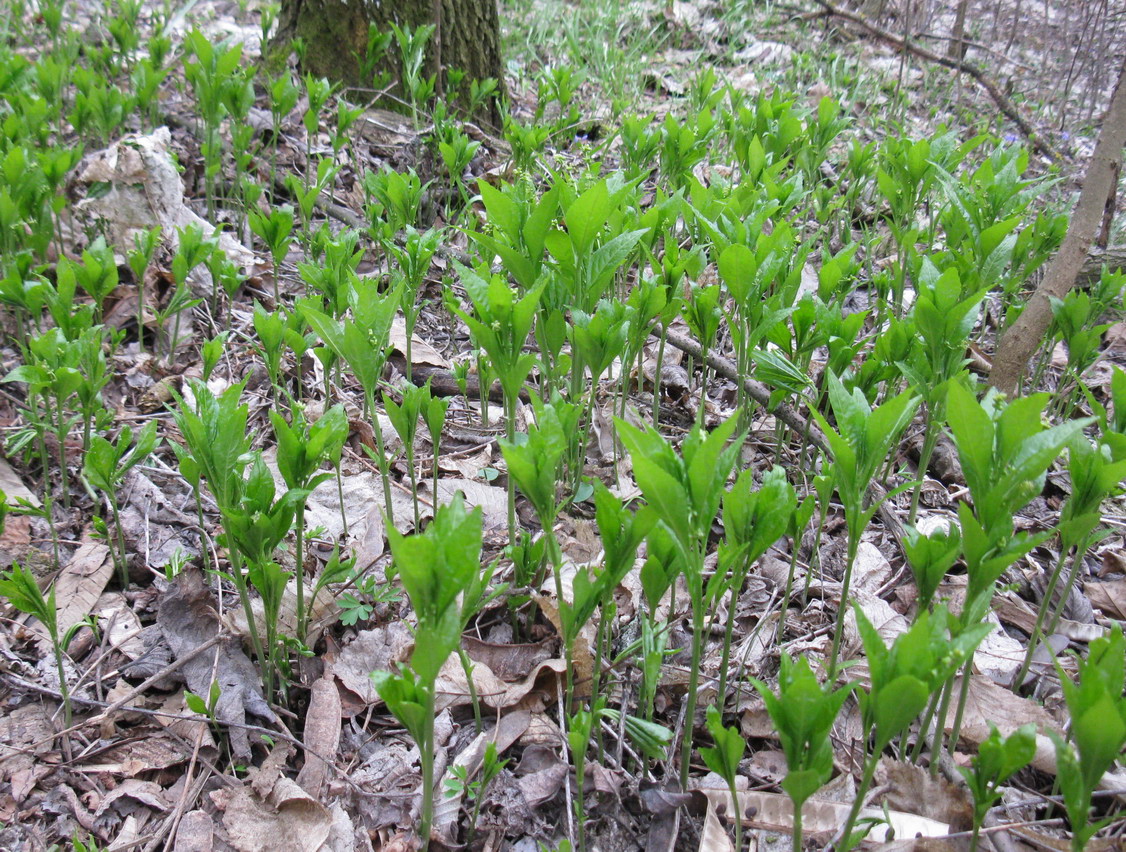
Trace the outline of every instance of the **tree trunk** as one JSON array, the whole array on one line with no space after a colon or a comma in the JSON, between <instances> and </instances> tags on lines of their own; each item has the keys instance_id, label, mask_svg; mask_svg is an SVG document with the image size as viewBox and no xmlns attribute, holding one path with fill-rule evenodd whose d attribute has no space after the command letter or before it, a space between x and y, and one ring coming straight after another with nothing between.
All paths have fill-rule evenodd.
<instances>
[{"instance_id":1,"label":"tree trunk","mask_svg":"<svg viewBox=\"0 0 1126 852\"><path fill-rule=\"evenodd\" d=\"M446 74L451 68L466 71L464 87L468 88L469 81L493 78L503 87L499 19L495 0L282 0L276 44L283 45L295 38L301 38L306 46L303 71L341 83L347 87L370 88L371 80L360 80L360 59L366 51L369 24L374 23L381 31L390 31L390 23L413 28L426 24L435 24L437 28L428 46L428 67L432 73L439 67L438 92L446 91ZM500 125L499 109L495 99L490 99L475 118L496 127ZM393 44L385 67L398 76L398 47Z\"/></svg>"},{"instance_id":2,"label":"tree trunk","mask_svg":"<svg viewBox=\"0 0 1126 852\"><path fill-rule=\"evenodd\" d=\"M1102 225L1107 200L1111 195L1126 144L1126 63L1122 68L1091 159L1087 169L1078 202L1063 243L1051 262L1041 283L1020 315L999 341L989 380L990 384L1009 395L1014 393L1031 357L1042 344L1052 320L1050 297L1062 299L1075 284Z\"/></svg>"},{"instance_id":3,"label":"tree trunk","mask_svg":"<svg viewBox=\"0 0 1126 852\"><path fill-rule=\"evenodd\" d=\"M966 45L964 40L965 22L968 0L960 0L956 9L951 41L948 46L947 55L950 59L964 60L966 56Z\"/></svg>"}]
</instances>

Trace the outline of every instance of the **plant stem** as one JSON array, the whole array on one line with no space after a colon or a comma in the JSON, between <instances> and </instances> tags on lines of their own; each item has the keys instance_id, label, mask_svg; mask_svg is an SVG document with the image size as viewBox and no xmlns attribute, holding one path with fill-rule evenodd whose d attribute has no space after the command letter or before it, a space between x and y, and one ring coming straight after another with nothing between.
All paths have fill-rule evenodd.
<instances>
[{"instance_id":1,"label":"plant stem","mask_svg":"<svg viewBox=\"0 0 1126 852\"><path fill-rule=\"evenodd\" d=\"M681 757L680 778L681 791L687 791L690 771L690 763L694 734L694 719L697 701L697 693L700 662L702 654L703 637L702 633L705 616L702 589L693 591L692 598L693 620L693 632L688 689L685 704L685 715ZM702 585L702 576L699 581Z\"/></svg>"},{"instance_id":2,"label":"plant stem","mask_svg":"<svg viewBox=\"0 0 1126 852\"><path fill-rule=\"evenodd\" d=\"M839 664L838 658L843 631L843 626L847 609L851 575L859 547L859 534L855 534L850 530L848 540L848 553L847 562L842 583L841 600L835 627L830 660L830 666L828 674L828 682L832 683L836 676Z\"/></svg>"},{"instance_id":3,"label":"plant stem","mask_svg":"<svg viewBox=\"0 0 1126 852\"><path fill-rule=\"evenodd\" d=\"M1052 602L1056 587L1067 555L1071 549L1071 541L1062 540L1060 554L1049 580L1028 642L1028 648L1021 666L1013 681L1012 687L1013 693L1018 693L1030 668L1033 656L1041 638L1043 625L1046 615L1052 607ZM1062 600L1066 601L1066 592Z\"/></svg>"},{"instance_id":4,"label":"plant stem","mask_svg":"<svg viewBox=\"0 0 1126 852\"><path fill-rule=\"evenodd\" d=\"M659 428L660 396L662 365L667 337L662 327L658 349L653 385L653 426L655 430Z\"/></svg>"},{"instance_id":5,"label":"plant stem","mask_svg":"<svg viewBox=\"0 0 1126 852\"><path fill-rule=\"evenodd\" d=\"M750 565L743 564L732 575L728 608L721 659L719 675L718 698L721 708L726 696L728 672L730 661L730 649L733 638L736 605Z\"/></svg>"},{"instance_id":6,"label":"plant stem","mask_svg":"<svg viewBox=\"0 0 1126 852\"><path fill-rule=\"evenodd\" d=\"M844 848L849 848L849 839L863 804L864 799L870 786L879 757L882 749L874 749L866 759L862 779L856 791L855 798L841 833L840 838Z\"/></svg>"},{"instance_id":7,"label":"plant stem","mask_svg":"<svg viewBox=\"0 0 1126 852\"><path fill-rule=\"evenodd\" d=\"M735 842L734 846L735 852L741 852L742 846L742 817L738 794L733 777L729 783L729 791L731 796L732 818L733 816Z\"/></svg>"},{"instance_id":8,"label":"plant stem","mask_svg":"<svg viewBox=\"0 0 1126 852\"><path fill-rule=\"evenodd\" d=\"M63 704L64 714L64 729L69 729L71 725L72 713L72 706L69 689L65 673L63 658L65 651L62 647L58 635L57 625L51 635L55 658L57 674L59 681L59 689Z\"/></svg>"},{"instance_id":9,"label":"plant stem","mask_svg":"<svg viewBox=\"0 0 1126 852\"><path fill-rule=\"evenodd\" d=\"M434 714L434 685L432 683L424 687L426 705L424 709L423 736L424 742L418 744L420 752L420 763L422 774L422 797L420 821L420 830L423 852L429 848L430 834L434 811L433 792L434 783L433 772L434 765L433 742Z\"/></svg>"},{"instance_id":10,"label":"plant stem","mask_svg":"<svg viewBox=\"0 0 1126 852\"><path fill-rule=\"evenodd\" d=\"M483 725L480 702L472 675L472 671L473 667L471 661L466 652L459 644L458 651L460 661L467 680L467 686L472 705L474 716L475 732L478 736L483 731Z\"/></svg>"},{"instance_id":11,"label":"plant stem","mask_svg":"<svg viewBox=\"0 0 1126 852\"><path fill-rule=\"evenodd\" d=\"M420 531L420 516L417 475L415 467L415 462L413 446L408 446L406 452L410 481L411 485L415 530Z\"/></svg>"},{"instance_id":12,"label":"plant stem","mask_svg":"<svg viewBox=\"0 0 1126 852\"><path fill-rule=\"evenodd\" d=\"M298 641L304 644L306 636L307 618L308 614L305 609L304 598L304 541L303 537L305 504L304 497L298 501L295 511L295 576L296 582L297 636Z\"/></svg>"},{"instance_id":13,"label":"plant stem","mask_svg":"<svg viewBox=\"0 0 1126 852\"><path fill-rule=\"evenodd\" d=\"M949 750L951 755L956 748L960 735L960 730L965 708L967 703L972 662L972 656L966 662L963 668L958 704L949 740ZM939 723L944 725L946 719L942 718Z\"/></svg>"},{"instance_id":14,"label":"plant stem","mask_svg":"<svg viewBox=\"0 0 1126 852\"><path fill-rule=\"evenodd\" d=\"M122 591L124 592L129 586L129 576L126 555L126 545L117 500L114 494L107 494L113 516L117 541L117 552L114 560L118 568Z\"/></svg>"},{"instance_id":15,"label":"plant stem","mask_svg":"<svg viewBox=\"0 0 1126 852\"><path fill-rule=\"evenodd\" d=\"M801 538L801 533L797 531L792 538L791 555L786 584L781 606L775 637L775 644L781 644L784 639L784 633L788 608L791 598L798 554Z\"/></svg>"},{"instance_id":16,"label":"plant stem","mask_svg":"<svg viewBox=\"0 0 1126 852\"><path fill-rule=\"evenodd\" d=\"M562 551L552 527L554 522L552 518L541 518L541 523L544 527L543 533L546 538L546 548L548 557L551 562L556 594L556 598L560 613L560 622L562 626L562 608L564 599L562 584ZM561 630L564 640L565 682L565 702L564 713L569 715L574 699L573 640L569 630Z\"/></svg>"},{"instance_id":17,"label":"plant stem","mask_svg":"<svg viewBox=\"0 0 1126 852\"><path fill-rule=\"evenodd\" d=\"M49 477L49 459L45 439L45 428L42 423L37 430L41 464L43 468L44 486L44 495L43 500L45 512L51 534L53 557L53 561L56 569L60 567L59 544L57 530L53 516L53 500Z\"/></svg>"},{"instance_id":18,"label":"plant stem","mask_svg":"<svg viewBox=\"0 0 1126 852\"><path fill-rule=\"evenodd\" d=\"M376 446L376 461L381 474L385 505L385 517L388 524L394 527L394 519L390 480L389 466L385 452L381 426L375 410L374 397L374 388L365 392L365 406L366 412L372 424Z\"/></svg>"},{"instance_id":19,"label":"plant stem","mask_svg":"<svg viewBox=\"0 0 1126 852\"><path fill-rule=\"evenodd\" d=\"M802 852L802 806L805 802L799 803L795 802L793 807L792 828L792 852Z\"/></svg>"},{"instance_id":20,"label":"plant stem","mask_svg":"<svg viewBox=\"0 0 1126 852\"><path fill-rule=\"evenodd\" d=\"M920 454L918 466L918 481L913 491L907 523L913 525L916 518L920 497L930 460L940 435L940 415L936 412L932 412L934 416L928 417L925 429L924 439Z\"/></svg>"},{"instance_id":21,"label":"plant stem","mask_svg":"<svg viewBox=\"0 0 1126 852\"><path fill-rule=\"evenodd\" d=\"M248 630L251 640L252 649L256 657L263 663L263 678L267 696L272 694L273 673L263 653L263 647L258 632L254 613L248 593L247 580L243 573L241 558L233 542L228 541L228 552L230 563L231 577L239 596L247 621Z\"/></svg>"},{"instance_id":22,"label":"plant stem","mask_svg":"<svg viewBox=\"0 0 1126 852\"><path fill-rule=\"evenodd\" d=\"M515 481L510 474L507 478L507 516L509 535L509 546L514 548L516 543ZM510 442L514 441L515 428L516 398L505 390L504 395L505 423L506 439ZM488 402L487 389L482 386L481 404L483 412L487 410ZM554 538L550 525L544 527L544 533ZM557 585L559 581L559 571L556 565L556 572ZM560 592L558 601L562 602L561 589L556 590Z\"/></svg>"},{"instance_id":23,"label":"plant stem","mask_svg":"<svg viewBox=\"0 0 1126 852\"><path fill-rule=\"evenodd\" d=\"M204 569L205 573L210 573L211 569L209 548L206 540L207 536L204 524L204 520L201 497L198 479L193 485L193 489L197 511L197 516L200 534L200 540Z\"/></svg>"},{"instance_id":24,"label":"plant stem","mask_svg":"<svg viewBox=\"0 0 1126 852\"><path fill-rule=\"evenodd\" d=\"M1063 614L1072 590L1076 574L1091 543L1091 538L1088 536L1078 543L1074 552L1059 603L1054 610L1052 618L1046 630L1048 634L1054 633ZM1051 601L1046 596L1045 601Z\"/></svg>"}]
</instances>

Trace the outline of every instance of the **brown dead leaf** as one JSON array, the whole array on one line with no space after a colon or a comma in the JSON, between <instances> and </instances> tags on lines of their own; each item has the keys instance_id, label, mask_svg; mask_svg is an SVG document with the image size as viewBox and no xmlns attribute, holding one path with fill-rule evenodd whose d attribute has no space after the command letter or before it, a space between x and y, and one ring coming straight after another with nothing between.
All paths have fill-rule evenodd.
<instances>
[{"instance_id":1,"label":"brown dead leaf","mask_svg":"<svg viewBox=\"0 0 1126 852\"><path fill-rule=\"evenodd\" d=\"M963 790L940 777L932 777L926 769L909 763L882 758L877 766L876 785L888 788L883 800L894 810L912 813L950 825L952 832L969 831L972 827L972 804Z\"/></svg>"},{"instance_id":2,"label":"brown dead leaf","mask_svg":"<svg viewBox=\"0 0 1126 852\"><path fill-rule=\"evenodd\" d=\"M565 662L557 658L541 662L521 680L510 683L503 682L484 664L478 663L473 666L472 672L475 691L480 701L491 709L507 709L517 706L536 688L546 690L553 698L555 694L554 685L566 669ZM464 669L459 658L451 655L440 670L436 685L436 710L469 705L473 700ZM549 683L541 683L540 678L546 671L554 674Z\"/></svg>"},{"instance_id":3,"label":"brown dead leaf","mask_svg":"<svg viewBox=\"0 0 1126 852\"><path fill-rule=\"evenodd\" d=\"M702 852L735 852L734 846L722 819L721 814L730 819L731 798L729 792L722 797L708 798L708 805L705 815L698 848Z\"/></svg>"},{"instance_id":4,"label":"brown dead leaf","mask_svg":"<svg viewBox=\"0 0 1126 852\"><path fill-rule=\"evenodd\" d=\"M426 341L415 334L411 338L411 357L414 365L428 365L448 370L450 366L449 362L445 357ZM405 319L401 316L397 316L392 323L388 340L398 353L405 357L406 353L406 328Z\"/></svg>"},{"instance_id":5,"label":"brown dead leaf","mask_svg":"<svg viewBox=\"0 0 1126 852\"><path fill-rule=\"evenodd\" d=\"M447 770L440 789L446 789L444 781L454 779L453 768L464 767L466 779L473 779L480 770L487 745L491 742L495 743L497 756L501 758L529 727L532 717L528 711L519 710L503 716L493 731L482 731L455 759ZM464 795L464 790L452 796L443 795L435 806L432 838L448 846L454 845L457 821Z\"/></svg>"},{"instance_id":6,"label":"brown dead leaf","mask_svg":"<svg viewBox=\"0 0 1126 852\"><path fill-rule=\"evenodd\" d=\"M413 638L406 624L396 621L387 626L359 632L353 642L343 648L333 666L333 672L343 686L358 696L368 705L381 701L369 675L375 671L390 671L394 665L406 660L413 645Z\"/></svg>"},{"instance_id":7,"label":"brown dead leaf","mask_svg":"<svg viewBox=\"0 0 1126 852\"><path fill-rule=\"evenodd\" d=\"M570 771L570 765L560 760L555 749L540 747L530 756L531 749L526 749L520 765L517 770L517 784L529 807L536 808L559 795Z\"/></svg>"},{"instance_id":8,"label":"brown dead leaf","mask_svg":"<svg viewBox=\"0 0 1126 852\"><path fill-rule=\"evenodd\" d=\"M969 839L962 837L953 838L933 837L913 837L892 840L880 846L880 852L967 852Z\"/></svg>"},{"instance_id":9,"label":"brown dead leaf","mask_svg":"<svg viewBox=\"0 0 1126 852\"><path fill-rule=\"evenodd\" d=\"M223 811L223 824L227 831L232 846L240 852L318 852L328 837L333 819L326 808L311 798L295 783L284 776L276 777L265 796L258 795L248 786L241 786L233 790L227 788L212 794L212 798ZM258 771L251 769L252 784Z\"/></svg>"},{"instance_id":10,"label":"brown dead leaf","mask_svg":"<svg viewBox=\"0 0 1126 852\"><path fill-rule=\"evenodd\" d=\"M215 715L222 722L230 725L229 733L232 750L235 755L245 759L250 755L249 737L244 726L248 712L273 722L278 718L262 696L259 672L243 650L237 637L231 637L217 645L214 652L205 653L188 661L180 670L189 689L198 695L208 696L213 679L219 683L220 693ZM213 607L209 590L204 586L201 574L195 568L188 568L179 574L160 604L157 622L176 660L215 636L220 630L219 616Z\"/></svg>"},{"instance_id":11,"label":"brown dead leaf","mask_svg":"<svg viewBox=\"0 0 1126 852\"><path fill-rule=\"evenodd\" d=\"M319 799L324 782L331 767L331 762L336 755L340 740L342 710L340 697L334 676L327 674L312 685L304 732L305 762L296 779L298 785L315 799Z\"/></svg>"},{"instance_id":12,"label":"brown dead leaf","mask_svg":"<svg viewBox=\"0 0 1126 852\"><path fill-rule=\"evenodd\" d=\"M133 735L128 741L99 754L95 761L81 763L84 772L101 772L130 777L182 764L190 758L190 747L185 739L169 736L161 727L149 725L134 730Z\"/></svg>"},{"instance_id":13,"label":"brown dead leaf","mask_svg":"<svg viewBox=\"0 0 1126 852\"><path fill-rule=\"evenodd\" d=\"M1055 774L1055 754L1053 745L1044 732L1050 729L1063 736L1054 720L1043 707L1031 700L1021 697L981 676L971 676L960 736L977 746L990 735L990 722L994 724L1003 736L1007 736L1023 724L1034 723L1038 730L1036 754L1031 766L1050 774ZM951 731L957 708L952 705L943 724L947 732ZM955 694L959 694L961 686L961 677L955 681Z\"/></svg>"},{"instance_id":14,"label":"brown dead leaf","mask_svg":"<svg viewBox=\"0 0 1126 852\"><path fill-rule=\"evenodd\" d=\"M75 207L87 217L96 217L106 230L107 241L116 246L132 245L134 232L160 224L165 241L176 243L179 230L190 225L200 227L206 240L214 234L215 227L196 215L186 202L183 183L170 153L171 135L167 127L160 127L148 135L127 137L103 150L88 155L76 179L79 185L104 184L108 187L104 192L89 192ZM218 234L219 245L229 259L240 267L252 268L256 260L252 252L240 243L226 230ZM204 264L189 279L197 295L206 295L211 285L210 275Z\"/></svg>"},{"instance_id":15,"label":"brown dead leaf","mask_svg":"<svg viewBox=\"0 0 1126 852\"><path fill-rule=\"evenodd\" d=\"M40 502L36 495L27 487L5 459L0 456L0 488L6 496L8 507L16 507L19 499L23 499L35 507L39 507Z\"/></svg>"},{"instance_id":16,"label":"brown dead leaf","mask_svg":"<svg viewBox=\"0 0 1126 852\"><path fill-rule=\"evenodd\" d=\"M1093 606L1109 618L1121 621L1126 619L1126 579L1097 581L1092 579L1084 583L1084 591L1090 599Z\"/></svg>"},{"instance_id":17,"label":"brown dead leaf","mask_svg":"<svg viewBox=\"0 0 1126 852\"><path fill-rule=\"evenodd\" d=\"M507 493L505 489L476 480L451 478L449 479L440 479L438 485L438 503L443 504L451 502L456 492L460 491L464 496L467 510L481 505L484 518L484 530L489 531L507 529Z\"/></svg>"},{"instance_id":18,"label":"brown dead leaf","mask_svg":"<svg viewBox=\"0 0 1126 852\"><path fill-rule=\"evenodd\" d=\"M184 814L180 822L173 847L173 852L212 852L214 845L214 825L211 817L207 812L197 809Z\"/></svg>"},{"instance_id":19,"label":"brown dead leaf","mask_svg":"<svg viewBox=\"0 0 1126 852\"><path fill-rule=\"evenodd\" d=\"M87 617L95 607L113 573L113 563L109 549L106 545L86 540L75 552L55 581L55 593L58 604L58 626L60 635ZM43 640L45 651L49 649L49 641L45 636Z\"/></svg>"},{"instance_id":20,"label":"brown dead leaf","mask_svg":"<svg viewBox=\"0 0 1126 852\"><path fill-rule=\"evenodd\" d=\"M168 810L170 806L164 797L162 788L156 783L133 778L129 778L123 781L103 797L94 812L95 817L101 817L115 802L124 797L134 799L155 810L164 811Z\"/></svg>"},{"instance_id":21,"label":"brown dead leaf","mask_svg":"<svg viewBox=\"0 0 1126 852\"><path fill-rule=\"evenodd\" d=\"M119 592L109 592L101 595L92 610L92 614L97 616L100 629L110 645L131 660L135 660L144 654L146 650L141 634L142 627L139 619Z\"/></svg>"},{"instance_id":22,"label":"brown dead leaf","mask_svg":"<svg viewBox=\"0 0 1126 852\"><path fill-rule=\"evenodd\" d=\"M738 792L739 809L744 825L759 829L791 833L793 828L793 814L792 801L787 795L755 791ZM883 822L885 814L882 809L865 807L861 812L861 818L870 817L879 820L868 837L871 841L882 842L888 837L889 830L895 837L912 836L942 836L949 833L949 825L912 814L893 811L887 813L888 822ZM851 804L810 799L803 806L803 831L809 834L830 835L840 829L848 815ZM730 804L730 792L724 787L696 788L707 800L709 809L728 808Z\"/></svg>"},{"instance_id":23,"label":"brown dead leaf","mask_svg":"<svg viewBox=\"0 0 1126 852\"><path fill-rule=\"evenodd\" d=\"M1098 574L1099 578L1104 578L1114 574L1126 574L1126 554L1124 554L1120 546L1117 547L1112 545L1104 548L1099 553L1102 562Z\"/></svg>"},{"instance_id":24,"label":"brown dead leaf","mask_svg":"<svg viewBox=\"0 0 1126 852\"><path fill-rule=\"evenodd\" d=\"M462 638L462 646L472 661L486 665L499 679L508 682L518 681L526 677L537 665L553 657L553 646L557 644L556 640L549 638L537 643L513 644L486 642L471 636L467 636Z\"/></svg>"},{"instance_id":25,"label":"brown dead leaf","mask_svg":"<svg viewBox=\"0 0 1126 852\"><path fill-rule=\"evenodd\" d=\"M182 691L167 696L159 704L160 715L156 717L158 723L173 735L188 743L200 743L201 747L214 749L216 745L207 720L191 711L187 706ZM110 727L112 723L106 722L106 728ZM123 715L128 719L128 714Z\"/></svg>"},{"instance_id":26,"label":"brown dead leaf","mask_svg":"<svg viewBox=\"0 0 1126 852\"><path fill-rule=\"evenodd\" d=\"M12 797L20 804L31 791L39 779L53 771L53 767L42 759L50 750L54 729L45 706L39 703L29 703L16 708L5 714L0 714L0 779L10 780L12 787Z\"/></svg>"},{"instance_id":27,"label":"brown dead leaf","mask_svg":"<svg viewBox=\"0 0 1126 852\"><path fill-rule=\"evenodd\" d=\"M579 695L582 695L592 682L594 659L592 650L596 633L595 619L591 619L580 630L572 648L572 663L574 667L574 682ZM554 581L547 581L543 586L539 595L532 595L542 613L555 628L558 635L563 636L558 605L555 599ZM573 581L577 572L590 570L588 566L578 565L569 560L564 563L560 573L560 583L564 597L568 601L572 600L573 592Z\"/></svg>"}]
</instances>

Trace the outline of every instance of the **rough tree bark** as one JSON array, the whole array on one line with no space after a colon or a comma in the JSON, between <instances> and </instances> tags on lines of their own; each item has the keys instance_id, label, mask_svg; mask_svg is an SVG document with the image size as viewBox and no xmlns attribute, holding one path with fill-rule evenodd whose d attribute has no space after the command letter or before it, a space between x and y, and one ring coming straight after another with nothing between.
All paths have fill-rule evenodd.
<instances>
[{"instance_id":1,"label":"rough tree bark","mask_svg":"<svg viewBox=\"0 0 1126 852\"><path fill-rule=\"evenodd\" d=\"M445 72L452 68L466 71L466 81L493 77L503 86L503 71L500 49L500 31L496 0L282 0L276 43L281 44L300 37L306 46L304 71L353 87L370 87L371 81L359 80L360 60L366 49L369 24L373 23L386 32L392 23L413 28L426 24L435 24L437 28L429 46L429 68L441 68L439 91L444 87ZM486 104L487 112L475 118L499 127L500 117L496 100ZM387 68L398 69L394 56Z\"/></svg>"},{"instance_id":2,"label":"rough tree bark","mask_svg":"<svg viewBox=\"0 0 1126 852\"><path fill-rule=\"evenodd\" d=\"M1007 394L1014 394L1031 357L1042 344L1052 318L1050 296L1061 300L1075 284L1084 266L1091 248L1102 227L1107 200L1113 194L1126 140L1126 62L1121 69L1091 160L1088 165L1079 199L1063 243L1051 262L1042 281L1020 315L999 340L989 380L990 384Z\"/></svg>"}]
</instances>

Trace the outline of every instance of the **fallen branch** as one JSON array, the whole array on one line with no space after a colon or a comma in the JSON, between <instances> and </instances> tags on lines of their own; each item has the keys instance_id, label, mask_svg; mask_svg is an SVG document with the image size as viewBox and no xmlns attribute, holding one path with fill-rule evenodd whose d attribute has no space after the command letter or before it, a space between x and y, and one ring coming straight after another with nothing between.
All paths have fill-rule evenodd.
<instances>
[{"instance_id":1,"label":"fallen branch","mask_svg":"<svg viewBox=\"0 0 1126 852\"><path fill-rule=\"evenodd\" d=\"M824 453L831 454L830 446L819 426L792 406L784 403L771 404L772 391L767 385L747 376L741 376L734 363L710 350L707 356L707 363L717 374L741 385L749 397L798 435L803 436ZM879 505L879 514L885 526L902 548L905 535L903 524L885 499L886 494L880 485L874 482L869 485L869 500ZM696 341L685 335L665 329L667 343L698 360L703 357L703 349ZM655 336L660 335L661 330L659 326L651 333Z\"/></svg>"},{"instance_id":2,"label":"fallen branch","mask_svg":"<svg viewBox=\"0 0 1126 852\"><path fill-rule=\"evenodd\" d=\"M838 7L825 0L816 1L829 14L858 25L872 35L902 50L926 60L961 72L971 77L986 90L1003 114L1013 121L1036 150L1054 160L1062 159L1062 155L1040 137L1031 125L1019 112L1009 99L985 73L975 66L963 60L939 54L914 44L900 36L871 23L858 14Z\"/></svg>"},{"instance_id":3,"label":"fallen branch","mask_svg":"<svg viewBox=\"0 0 1126 852\"><path fill-rule=\"evenodd\" d=\"M1031 357L1042 344L1052 320L1051 299L1062 299L1075 285L1088 259L1088 254L1102 227L1108 199L1114 191L1126 141L1126 64L1124 62L1085 175L1081 192L1064 241L1052 259L1041 282L1022 312L999 340L989 380L992 386L1009 395L1014 393Z\"/></svg>"}]
</instances>

